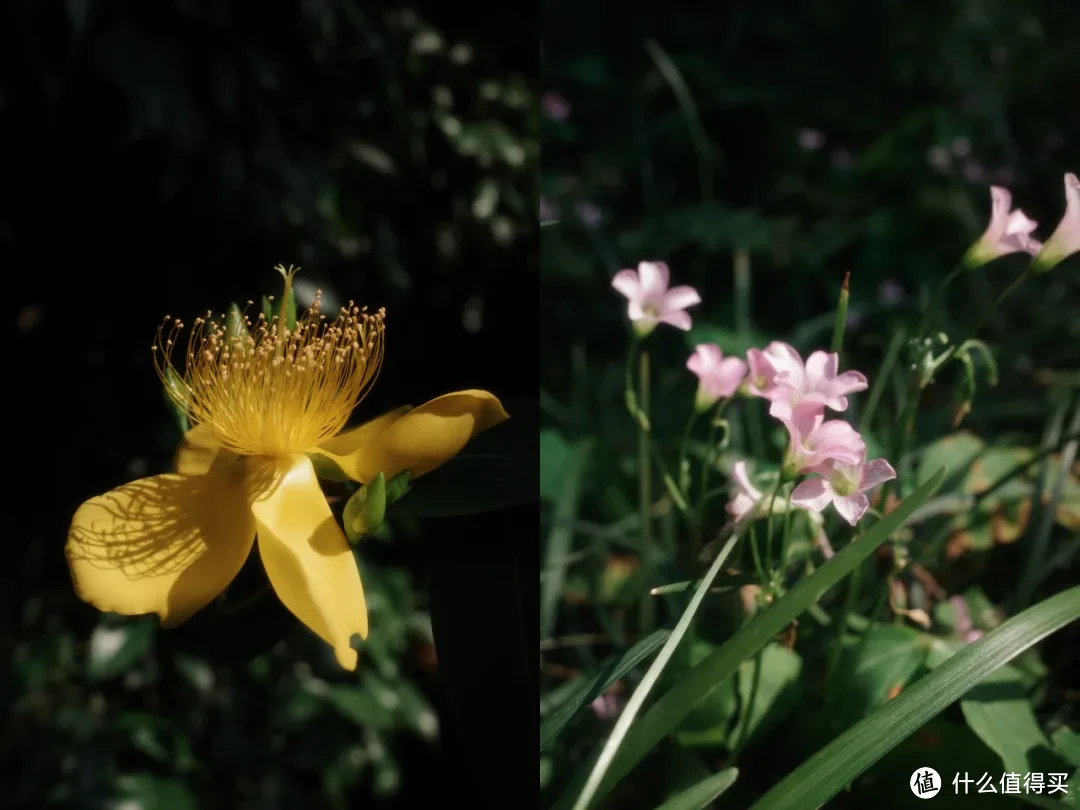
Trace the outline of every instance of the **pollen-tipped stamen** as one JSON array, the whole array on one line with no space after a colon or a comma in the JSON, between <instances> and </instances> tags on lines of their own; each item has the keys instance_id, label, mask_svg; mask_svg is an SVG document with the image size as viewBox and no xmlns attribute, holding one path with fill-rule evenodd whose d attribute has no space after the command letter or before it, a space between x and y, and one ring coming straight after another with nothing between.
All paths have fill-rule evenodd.
<instances>
[{"instance_id":1,"label":"pollen-tipped stamen","mask_svg":"<svg viewBox=\"0 0 1080 810\"><path fill-rule=\"evenodd\" d=\"M321 294L317 292L315 300L292 331L287 328L283 311L269 321L260 313L254 323L243 313L247 336L228 333L226 316L215 319L211 313L195 320L187 341L184 375L174 366L171 355L184 324L174 318L168 331L159 326L154 349L155 369L163 381L170 368L184 383L167 387L170 396L186 409L192 422L208 426L223 446L243 455L281 456L306 450L337 434L345 425L352 410L376 381L383 357L385 309L372 314L350 302L330 324L321 313ZM294 270L285 271L287 300Z\"/></svg>"}]
</instances>

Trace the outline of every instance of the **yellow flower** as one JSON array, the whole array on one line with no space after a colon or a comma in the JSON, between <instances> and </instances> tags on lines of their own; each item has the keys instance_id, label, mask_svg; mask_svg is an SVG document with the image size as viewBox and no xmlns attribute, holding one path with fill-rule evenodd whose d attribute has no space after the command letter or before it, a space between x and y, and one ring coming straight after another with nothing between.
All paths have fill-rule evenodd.
<instances>
[{"instance_id":1,"label":"yellow flower","mask_svg":"<svg viewBox=\"0 0 1080 810\"><path fill-rule=\"evenodd\" d=\"M376 380L384 352L384 310L372 314L349 303L332 322L320 314L319 298L290 331L282 315L268 323L263 316L239 335L209 317L196 319L185 349L186 375L179 374L171 359L183 323L174 319L168 332L159 329L154 348L155 367L173 398L186 409L193 424L176 454L176 472L133 481L84 503L74 514L65 549L77 595L101 610L130 615L157 613L164 627L177 625L214 600L238 574L257 536L259 552L270 583L286 608L332 647L341 666L353 671L358 659L350 644L352 634L368 635L367 607L355 558L321 491L310 456L324 456L357 482L367 482L381 471L388 479L408 469L414 479L455 456L475 434L508 418L498 399L486 391L468 390L443 395L417 408L400 407L352 430L343 430L351 412ZM295 270L281 268L287 301Z\"/></svg>"}]
</instances>

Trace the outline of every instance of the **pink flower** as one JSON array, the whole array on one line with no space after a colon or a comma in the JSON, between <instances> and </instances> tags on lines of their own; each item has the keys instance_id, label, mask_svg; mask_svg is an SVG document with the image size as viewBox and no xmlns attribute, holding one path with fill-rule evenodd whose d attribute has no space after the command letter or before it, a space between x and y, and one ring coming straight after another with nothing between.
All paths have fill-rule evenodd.
<instances>
[{"instance_id":1,"label":"pink flower","mask_svg":"<svg viewBox=\"0 0 1080 810\"><path fill-rule=\"evenodd\" d=\"M550 119L557 121L565 121L569 116L571 111L571 107L568 101L560 94L554 91L548 91L543 94L541 98L541 107L545 115Z\"/></svg>"},{"instance_id":2,"label":"pink flower","mask_svg":"<svg viewBox=\"0 0 1080 810\"><path fill-rule=\"evenodd\" d=\"M1012 195L1006 188L991 185L992 209L989 225L983 235L970 247L963 261L970 267L975 268L1000 257L1021 251L1036 255L1042 246L1040 242L1029 235L1037 228L1037 223L1028 218L1019 208L1010 212Z\"/></svg>"},{"instance_id":3,"label":"pink flower","mask_svg":"<svg viewBox=\"0 0 1080 810\"><path fill-rule=\"evenodd\" d=\"M895 471L885 459L876 459L866 462L864 449L856 463L851 464L831 459L806 470L823 477L808 478L796 486L791 496L792 503L815 512L820 512L831 502L839 513L850 525L855 526L870 506L865 492L884 482L896 478Z\"/></svg>"},{"instance_id":4,"label":"pink flower","mask_svg":"<svg viewBox=\"0 0 1080 810\"><path fill-rule=\"evenodd\" d=\"M763 498L763 493L755 487L749 475L745 461L738 461L732 466L731 479L734 485L732 495L725 508L735 521L740 521L752 512L755 506ZM827 559L834 555L823 529L823 518L819 513L808 511L807 515L810 521L815 543L820 548ZM769 509L768 497L761 505L760 514L764 515L770 512L775 515L787 513L786 499L779 495Z\"/></svg>"},{"instance_id":5,"label":"pink flower","mask_svg":"<svg viewBox=\"0 0 1080 810\"><path fill-rule=\"evenodd\" d=\"M706 410L720 399L732 396L738 388L747 371L747 365L742 359L735 357L724 358L720 347L714 344L699 344L687 362L687 368L699 378L699 385L695 405L700 412Z\"/></svg>"},{"instance_id":6,"label":"pink flower","mask_svg":"<svg viewBox=\"0 0 1080 810\"><path fill-rule=\"evenodd\" d=\"M768 399L772 398L776 384L779 375L803 368L803 362L797 351L789 345L775 340L767 345L764 350L750 349L747 353L747 360L749 367L748 389L754 394Z\"/></svg>"},{"instance_id":7,"label":"pink flower","mask_svg":"<svg viewBox=\"0 0 1080 810\"><path fill-rule=\"evenodd\" d=\"M687 286L677 286L669 289L670 274L666 262L639 262L637 271L626 269L619 271L612 280L612 287L628 299L628 315L640 337L644 337L659 323L666 323L687 332L692 324L690 316L684 309L702 302L695 288Z\"/></svg>"},{"instance_id":8,"label":"pink flower","mask_svg":"<svg viewBox=\"0 0 1080 810\"><path fill-rule=\"evenodd\" d=\"M1062 220L1033 260L1033 269L1038 272L1044 272L1050 269L1070 255L1080 252L1080 181L1074 173L1065 173L1064 178L1066 207Z\"/></svg>"},{"instance_id":9,"label":"pink flower","mask_svg":"<svg viewBox=\"0 0 1080 810\"><path fill-rule=\"evenodd\" d=\"M835 411L845 411L848 404L846 395L865 390L868 385L865 375L856 371L849 371L837 375L839 358L837 353L828 353L819 350L812 353L803 366L800 362L777 374L772 395L774 403L783 402L792 407L801 402L819 403Z\"/></svg>"},{"instance_id":10,"label":"pink flower","mask_svg":"<svg viewBox=\"0 0 1080 810\"><path fill-rule=\"evenodd\" d=\"M825 420L823 407L820 403L804 402L789 408L783 403L775 403L769 413L783 422L789 433L789 443L783 466L783 475L788 479L830 460L848 464L859 464L865 452L865 444L858 432L848 423L840 420Z\"/></svg>"}]
</instances>

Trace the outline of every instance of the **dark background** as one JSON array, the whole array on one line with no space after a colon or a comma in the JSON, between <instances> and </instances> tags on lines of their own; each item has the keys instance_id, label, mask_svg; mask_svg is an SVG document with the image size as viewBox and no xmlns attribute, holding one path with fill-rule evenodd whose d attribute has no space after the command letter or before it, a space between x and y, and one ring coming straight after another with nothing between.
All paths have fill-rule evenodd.
<instances>
[{"instance_id":1,"label":"dark background","mask_svg":"<svg viewBox=\"0 0 1080 810\"><path fill-rule=\"evenodd\" d=\"M189 317L281 291L275 263L302 265L301 282L323 288L333 308L350 300L388 310L386 359L378 383L356 412L356 420L462 388L484 388L501 397L515 424L518 467L535 476L536 193L535 12L527 6L477 9L343 2L274 4L96 2L4 3L0 24L5 66L0 74L1 241L7 285L9 374L8 504L2 580L5 727L0 737L4 807L93 807L125 795L159 808L414 806L461 792L501 800L535 784L535 622L536 509L527 503L473 517L390 520L394 536L365 542L362 570L372 601L373 642L379 646L352 676L339 670L317 640L269 602L230 626L208 619L170 635L140 621L104 617L74 597L62 552L69 518L80 502L126 481L166 469L180 434L150 363L154 330L165 315ZM123 631L119 660L95 661L87 641L97 626ZM399 695L392 712L372 701L379 685ZM439 714L442 743L430 738L423 719L432 708ZM355 688L347 700L326 692L342 685Z\"/></svg>"}]
</instances>

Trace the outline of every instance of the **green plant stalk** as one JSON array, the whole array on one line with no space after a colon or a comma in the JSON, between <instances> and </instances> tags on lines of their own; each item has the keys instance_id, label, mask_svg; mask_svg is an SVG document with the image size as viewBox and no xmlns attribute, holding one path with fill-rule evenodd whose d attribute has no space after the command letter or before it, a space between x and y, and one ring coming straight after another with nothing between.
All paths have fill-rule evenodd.
<instances>
[{"instance_id":1,"label":"green plant stalk","mask_svg":"<svg viewBox=\"0 0 1080 810\"><path fill-rule=\"evenodd\" d=\"M1013 617L980 639L960 650L930 673L839 736L799 766L752 806L752 810L797 810L801 808L820 807L901 742L991 674L1046 637L1080 618L1080 586L1074 586Z\"/></svg>"},{"instance_id":2,"label":"green plant stalk","mask_svg":"<svg viewBox=\"0 0 1080 810\"><path fill-rule=\"evenodd\" d=\"M892 451L892 459L898 471L897 478L886 481L882 486L880 496L881 512L887 509L888 497L896 480L903 474L903 461L912 432L913 432L922 390L916 383L909 386L908 395L901 418L901 424L898 432L894 437Z\"/></svg>"},{"instance_id":3,"label":"green plant stalk","mask_svg":"<svg viewBox=\"0 0 1080 810\"><path fill-rule=\"evenodd\" d=\"M957 353L959 347L975 337L986 325L997 312L1003 302L1015 292L1032 273L1029 269L1025 271L1006 287L998 297L984 313L981 319L976 326L965 339L947 349L935 362L934 366L935 370L941 367Z\"/></svg>"},{"instance_id":4,"label":"green plant stalk","mask_svg":"<svg viewBox=\"0 0 1080 810\"><path fill-rule=\"evenodd\" d=\"M734 293L735 324L737 333L741 338L746 339L750 336L750 326L751 268L749 254L745 249L739 248L734 251L733 258Z\"/></svg>"},{"instance_id":5,"label":"green plant stalk","mask_svg":"<svg viewBox=\"0 0 1080 810\"><path fill-rule=\"evenodd\" d=\"M785 502L785 508L782 545L778 569L778 575L776 581L777 587L782 587L786 571L786 565L790 548L792 515L791 498L794 486L787 490Z\"/></svg>"},{"instance_id":6,"label":"green plant stalk","mask_svg":"<svg viewBox=\"0 0 1080 810\"><path fill-rule=\"evenodd\" d=\"M648 353L643 351L639 357L638 407L645 416L646 424L638 424L638 467L639 489L640 539L639 558L644 588L640 608L640 621L641 631L646 634L651 633L655 627L656 604L649 592L655 572L651 511L652 497L651 462L650 436L647 427L649 404L649 376L650 366Z\"/></svg>"},{"instance_id":7,"label":"green plant stalk","mask_svg":"<svg viewBox=\"0 0 1080 810\"><path fill-rule=\"evenodd\" d=\"M755 655L750 694L749 700L743 711L743 720L739 735L726 764L734 765L747 741L753 713L756 703L760 685L763 662L763 648Z\"/></svg>"},{"instance_id":8,"label":"green plant stalk","mask_svg":"<svg viewBox=\"0 0 1080 810\"><path fill-rule=\"evenodd\" d=\"M696 407L691 409L691 413L686 423L680 440L677 471L679 488L683 492L684 496L689 497L689 475L687 466L688 464L686 457L687 446L692 429L701 413Z\"/></svg>"},{"instance_id":9,"label":"green plant stalk","mask_svg":"<svg viewBox=\"0 0 1080 810\"><path fill-rule=\"evenodd\" d=\"M703 532L706 513L706 497L708 478L714 461L713 456L716 441L717 423L733 397L729 397L719 401L710 420L710 427L705 455L703 459L700 472L699 495L695 510L696 517L693 534L695 548L694 553L696 557L702 547Z\"/></svg>"},{"instance_id":10,"label":"green plant stalk","mask_svg":"<svg viewBox=\"0 0 1080 810\"><path fill-rule=\"evenodd\" d=\"M888 383L890 373L897 360L906 339L906 331L900 327L894 334L881 365L878 370L865 407L861 415L859 425L860 432L864 432L871 427L872 419L875 414L881 398Z\"/></svg>"},{"instance_id":11,"label":"green plant stalk","mask_svg":"<svg viewBox=\"0 0 1080 810\"><path fill-rule=\"evenodd\" d=\"M616 723L573 806L573 810L585 810L594 799L608 770L639 711L689 627L705 595L745 528L741 525L733 531L698 587L671 634L638 685Z\"/></svg>"},{"instance_id":12,"label":"green plant stalk","mask_svg":"<svg viewBox=\"0 0 1080 810\"><path fill-rule=\"evenodd\" d=\"M1044 576L1045 562L1049 555L1048 546L1057 508L1063 494L1065 481L1077 455L1079 440L1073 439L1062 452L1059 464L1058 476L1048 502L1043 508L1041 519L1029 552L1025 568L1016 592L1015 601L1016 607L1023 608L1030 604L1036 588ZM1074 409L1072 418L1067 432L1071 434L1080 430L1080 397L1078 397Z\"/></svg>"},{"instance_id":13,"label":"green plant stalk","mask_svg":"<svg viewBox=\"0 0 1080 810\"><path fill-rule=\"evenodd\" d=\"M849 300L849 292L850 272L846 272L843 281L839 298L830 348L831 352L838 354L842 353L843 342L845 333Z\"/></svg>"},{"instance_id":14,"label":"green plant stalk","mask_svg":"<svg viewBox=\"0 0 1080 810\"><path fill-rule=\"evenodd\" d=\"M758 576L760 587L764 590L768 584L768 577L760 553L756 529L752 524L749 531L749 542L755 570Z\"/></svg>"},{"instance_id":15,"label":"green plant stalk","mask_svg":"<svg viewBox=\"0 0 1080 810\"><path fill-rule=\"evenodd\" d=\"M775 578L773 550L774 520L773 522L774 514L775 501L780 489L784 482L783 475L778 475L776 484L770 494L768 502L766 537L766 566L771 575L770 579Z\"/></svg>"},{"instance_id":16,"label":"green plant stalk","mask_svg":"<svg viewBox=\"0 0 1080 810\"><path fill-rule=\"evenodd\" d=\"M726 642L690 670L642 716L629 733L623 732L625 740L617 757L606 765L607 773L593 794L596 799L603 797L682 721L698 702L705 699L736 671L742 662L755 654L812 604L868 557L932 495L943 479L945 472L943 467L894 510L869 529L858 543L850 543L808 577L804 578L781 598L753 619ZM556 810L568 809L581 780L576 779L555 804ZM582 810L586 805L577 804L575 810Z\"/></svg>"},{"instance_id":17,"label":"green plant stalk","mask_svg":"<svg viewBox=\"0 0 1080 810\"><path fill-rule=\"evenodd\" d=\"M962 260L946 274L935 288L929 299L928 305L924 309L915 338L920 339L924 337L937 306L949 285L967 269L967 265Z\"/></svg>"}]
</instances>

